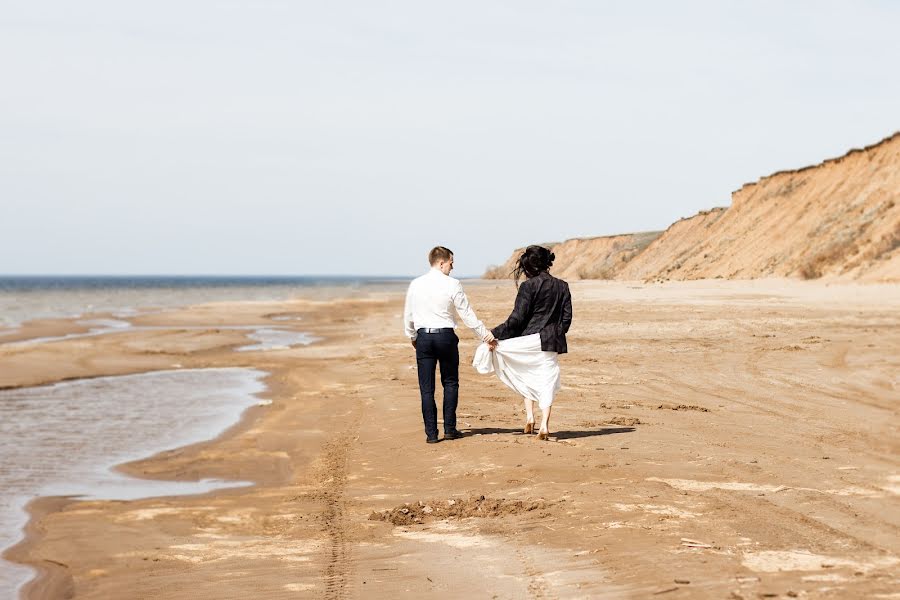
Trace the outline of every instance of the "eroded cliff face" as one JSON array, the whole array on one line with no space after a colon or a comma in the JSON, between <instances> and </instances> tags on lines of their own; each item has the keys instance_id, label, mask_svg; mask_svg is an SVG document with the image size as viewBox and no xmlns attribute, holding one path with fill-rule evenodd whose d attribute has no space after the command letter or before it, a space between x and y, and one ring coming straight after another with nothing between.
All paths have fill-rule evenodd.
<instances>
[{"instance_id":1,"label":"eroded cliff face","mask_svg":"<svg viewBox=\"0 0 900 600\"><path fill-rule=\"evenodd\" d=\"M711 229L727 210L723 208L716 208L708 211L703 211L692 217L680 220L672 225L640 254L623 267L618 278L626 280L640 280L666 278L679 269L683 260L697 252L698 241L709 235Z\"/></svg>"},{"instance_id":2,"label":"eroded cliff face","mask_svg":"<svg viewBox=\"0 0 900 600\"><path fill-rule=\"evenodd\" d=\"M551 249L557 255L551 272L556 276L565 279L616 279L623 268L663 232L646 232L640 233L591 238L578 238L559 243L540 244ZM491 279L508 278L524 248L518 248L503 265L492 267L485 273L484 278Z\"/></svg>"},{"instance_id":3,"label":"eroded cliff face","mask_svg":"<svg viewBox=\"0 0 900 600\"><path fill-rule=\"evenodd\" d=\"M742 187L732 195L732 206L703 212L675 223L636 252L613 251L614 239L622 244L640 234L573 240L552 246L558 258L551 272L566 279L605 278L632 280L700 279L705 278L749 279L767 277L844 278L868 281L900 281L900 132L876 144L814 166L774 174ZM522 250L517 251L496 275L506 275Z\"/></svg>"}]
</instances>

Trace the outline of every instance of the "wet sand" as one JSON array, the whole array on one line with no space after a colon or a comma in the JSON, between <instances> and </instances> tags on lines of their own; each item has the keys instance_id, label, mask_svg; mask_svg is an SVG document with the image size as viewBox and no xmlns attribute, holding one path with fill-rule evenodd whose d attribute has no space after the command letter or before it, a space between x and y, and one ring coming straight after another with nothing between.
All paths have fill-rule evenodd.
<instances>
[{"instance_id":1,"label":"wet sand","mask_svg":"<svg viewBox=\"0 0 900 600\"><path fill-rule=\"evenodd\" d=\"M44 576L25 590L28 598L501 598L892 598L900 588L900 286L859 286L787 281L665 283L573 282L575 317L568 355L561 358L564 388L554 408L549 443L521 434L522 403L493 377L479 376L468 366L476 345L472 332L461 331L460 440L424 444L412 347L401 337L402 293L346 301L213 304L128 319L135 325L182 325L185 329L132 331L0 349L0 386L11 387L159 369L246 366L267 371L269 406L251 408L240 423L218 438L123 466L136 476L180 480L207 478L255 481L255 486L195 496L121 501L40 500L32 504L28 538L5 556L37 567ZM322 341L288 350L234 352L247 341L244 333L215 326L275 323L308 332ZM516 291L510 282L471 282L465 287L479 316L492 326L506 317ZM77 332L78 326L61 319L17 330L16 338ZM285 313L303 317L297 324L273 319Z\"/></svg>"}]
</instances>

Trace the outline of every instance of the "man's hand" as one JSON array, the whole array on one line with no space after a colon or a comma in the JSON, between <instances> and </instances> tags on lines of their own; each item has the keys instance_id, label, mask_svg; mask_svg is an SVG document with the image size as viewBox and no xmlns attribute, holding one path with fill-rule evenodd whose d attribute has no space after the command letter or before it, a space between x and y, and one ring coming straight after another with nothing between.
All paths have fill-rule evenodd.
<instances>
[{"instance_id":1,"label":"man's hand","mask_svg":"<svg viewBox=\"0 0 900 600\"><path fill-rule=\"evenodd\" d=\"M417 341L415 340L411 340L411 344L414 349L418 348L417 347Z\"/></svg>"},{"instance_id":2,"label":"man's hand","mask_svg":"<svg viewBox=\"0 0 900 600\"><path fill-rule=\"evenodd\" d=\"M483 341L488 344L490 351L493 351L496 347L498 343L495 337L489 329L488 329Z\"/></svg>"}]
</instances>

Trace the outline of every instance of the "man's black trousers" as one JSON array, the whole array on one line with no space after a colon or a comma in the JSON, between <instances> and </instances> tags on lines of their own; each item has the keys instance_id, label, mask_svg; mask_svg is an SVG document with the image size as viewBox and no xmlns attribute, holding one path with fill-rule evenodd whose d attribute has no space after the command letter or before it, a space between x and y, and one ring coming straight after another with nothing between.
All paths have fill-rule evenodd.
<instances>
[{"instance_id":1,"label":"man's black trousers","mask_svg":"<svg viewBox=\"0 0 900 600\"><path fill-rule=\"evenodd\" d=\"M435 398L435 378L436 366L440 366L440 375L443 388L443 410L444 432L456 430L456 410L458 402L459 378L459 367L458 338L452 329L445 329L438 333L428 333L420 332L417 337L416 348L416 356L423 417L427 438L436 438L438 434Z\"/></svg>"}]
</instances>

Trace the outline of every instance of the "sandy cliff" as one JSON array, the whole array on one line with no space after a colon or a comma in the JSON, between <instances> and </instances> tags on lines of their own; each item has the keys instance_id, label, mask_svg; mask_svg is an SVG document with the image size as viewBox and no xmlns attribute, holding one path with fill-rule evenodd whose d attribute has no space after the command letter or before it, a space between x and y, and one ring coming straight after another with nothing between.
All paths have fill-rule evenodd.
<instances>
[{"instance_id":1,"label":"sandy cliff","mask_svg":"<svg viewBox=\"0 0 900 600\"><path fill-rule=\"evenodd\" d=\"M634 239L631 235L573 240L554 245L558 260L553 272L564 278L598 278L650 280L718 278L745 279L768 277L831 278L836 277L875 281L900 281L900 132L880 142L803 169L779 172L746 185L733 194L731 207L714 209L676 222L642 249L613 255L614 240ZM502 267L485 276L504 276L520 250Z\"/></svg>"},{"instance_id":2,"label":"sandy cliff","mask_svg":"<svg viewBox=\"0 0 900 600\"><path fill-rule=\"evenodd\" d=\"M552 249L556 256L555 265L552 272L557 276L567 279L615 279L624 266L652 242L660 236L662 232L647 232L601 237L572 239L559 243L542 244ZM503 265L491 267L484 276L487 280L508 278L524 248L518 248Z\"/></svg>"},{"instance_id":3,"label":"sandy cliff","mask_svg":"<svg viewBox=\"0 0 900 600\"><path fill-rule=\"evenodd\" d=\"M646 279L652 277L664 277L676 270L684 258L695 254L699 242L707 237L717 222L726 212L726 208L716 208L708 211L702 211L693 217L682 219L672 225L648 247L646 251L637 256L620 270L618 279Z\"/></svg>"}]
</instances>

